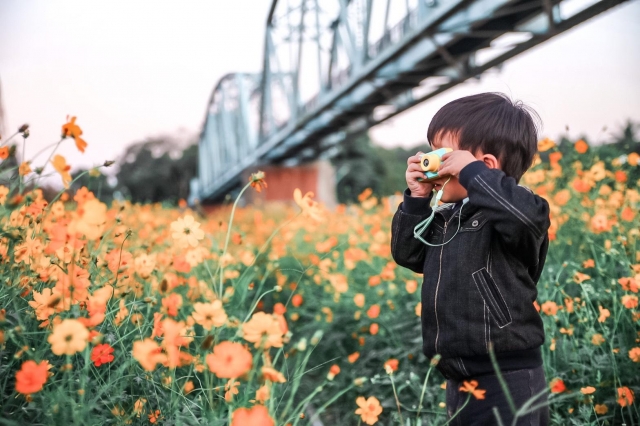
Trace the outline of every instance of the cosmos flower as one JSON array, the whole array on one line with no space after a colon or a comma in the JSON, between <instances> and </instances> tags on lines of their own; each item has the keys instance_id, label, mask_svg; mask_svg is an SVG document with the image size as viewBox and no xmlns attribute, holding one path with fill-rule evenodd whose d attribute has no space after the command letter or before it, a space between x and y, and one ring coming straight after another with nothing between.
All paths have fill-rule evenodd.
<instances>
[{"instance_id":1,"label":"cosmos flower","mask_svg":"<svg viewBox=\"0 0 640 426\"><path fill-rule=\"evenodd\" d=\"M80 321L73 319L65 319L61 322L53 327L53 333L49 336L47 340L51 345L52 352L57 355L71 355L84 350L88 342L89 332L85 326Z\"/></svg>"},{"instance_id":2,"label":"cosmos flower","mask_svg":"<svg viewBox=\"0 0 640 426\"><path fill-rule=\"evenodd\" d=\"M195 221L192 215L185 215L185 218L180 218L171 223L172 238L183 248L190 246L195 247L199 244L199 240L204 239L204 231L199 228L201 224Z\"/></svg>"},{"instance_id":3,"label":"cosmos flower","mask_svg":"<svg viewBox=\"0 0 640 426\"><path fill-rule=\"evenodd\" d=\"M382 412L383 410L378 399L376 397L372 396L367 399L361 396L356 399L356 403L359 408L355 410L355 414L359 414L363 422L369 425L373 425L378 421L378 417Z\"/></svg>"}]
</instances>

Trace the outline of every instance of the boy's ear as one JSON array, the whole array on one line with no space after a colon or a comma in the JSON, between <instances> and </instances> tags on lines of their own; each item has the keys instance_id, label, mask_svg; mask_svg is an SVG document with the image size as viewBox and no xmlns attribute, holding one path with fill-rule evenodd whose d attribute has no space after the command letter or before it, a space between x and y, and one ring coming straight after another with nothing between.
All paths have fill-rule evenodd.
<instances>
[{"instance_id":1,"label":"boy's ear","mask_svg":"<svg viewBox=\"0 0 640 426\"><path fill-rule=\"evenodd\" d=\"M488 167L494 169L501 169L499 160L493 155L491 154L483 154L482 156L482 160L485 164Z\"/></svg>"}]
</instances>

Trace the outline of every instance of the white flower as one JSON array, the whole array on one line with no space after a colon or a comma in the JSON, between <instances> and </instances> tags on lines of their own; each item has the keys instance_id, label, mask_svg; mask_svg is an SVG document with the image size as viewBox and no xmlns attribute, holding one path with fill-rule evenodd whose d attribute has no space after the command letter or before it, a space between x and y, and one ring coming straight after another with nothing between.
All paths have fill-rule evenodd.
<instances>
[{"instance_id":1,"label":"white flower","mask_svg":"<svg viewBox=\"0 0 640 426\"><path fill-rule=\"evenodd\" d=\"M624 154L618 157L618 161L621 163L619 164L623 164L627 163L627 158L628 158L626 154Z\"/></svg>"},{"instance_id":2,"label":"white flower","mask_svg":"<svg viewBox=\"0 0 640 426\"><path fill-rule=\"evenodd\" d=\"M192 215L187 215L183 218L180 218L173 222L171 224L172 237L177 243L183 247L187 247L190 245L195 248L198 244L198 241L204 238L204 231L199 229L200 225L197 221L196 223Z\"/></svg>"}]
</instances>

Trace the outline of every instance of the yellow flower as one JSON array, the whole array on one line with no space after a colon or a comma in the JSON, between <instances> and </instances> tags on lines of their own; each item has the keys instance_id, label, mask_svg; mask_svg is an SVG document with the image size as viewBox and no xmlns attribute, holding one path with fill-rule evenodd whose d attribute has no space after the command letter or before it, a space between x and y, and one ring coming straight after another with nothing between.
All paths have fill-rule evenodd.
<instances>
[{"instance_id":1,"label":"yellow flower","mask_svg":"<svg viewBox=\"0 0 640 426\"><path fill-rule=\"evenodd\" d=\"M602 334L597 333L593 335L591 340L592 344L596 345L597 346L601 345L605 340Z\"/></svg>"},{"instance_id":2,"label":"yellow flower","mask_svg":"<svg viewBox=\"0 0 640 426\"><path fill-rule=\"evenodd\" d=\"M382 413L383 409L381 406L379 401L376 397L372 396L367 399L361 396L356 399L356 403L359 407L355 412L355 414L359 414L364 422L369 425L375 424L378 420L378 416Z\"/></svg>"},{"instance_id":3,"label":"yellow flower","mask_svg":"<svg viewBox=\"0 0 640 426\"><path fill-rule=\"evenodd\" d=\"M324 220L324 218L317 202L311 199L314 195L314 193L309 191L303 197L300 189L296 188L293 195L295 203L301 208L304 215L313 219L320 222Z\"/></svg>"},{"instance_id":4,"label":"yellow flower","mask_svg":"<svg viewBox=\"0 0 640 426\"><path fill-rule=\"evenodd\" d=\"M262 312L257 312L252 316L251 320L243 325L243 329L244 339L250 342L253 342L255 347L259 347L264 336L266 338L264 344L265 349L272 347L282 347L283 343L282 339L283 331L278 320L275 316Z\"/></svg>"},{"instance_id":5,"label":"yellow flower","mask_svg":"<svg viewBox=\"0 0 640 426\"><path fill-rule=\"evenodd\" d=\"M171 223L172 238L177 241L179 245L185 248L189 246L196 247L200 240L204 238L204 231L199 228L201 224L194 220L193 216L187 214L184 218L180 218Z\"/></svg>"},{"instance_id":6,"label":"yellow flower","mask_svg":"<svg viewBox=\"0 0 640 426\"><path fill-rule=\"evenodd\" d=\"M56 154L51 162L57 172L61 175L65 187L67 190L72 179L69 173L70 167L66 162L66 160L63 156Z\"/></svg>"},{"instance_id":7,"label":"yellow flower","mask_svg":"<svg viewBox=\"0 0 640 426\"><path fill-rule=\"evenodd\" d=\"M53 332L47 339L51 346L52 352L57 355L72 355L85 349L89 336L89 332L85 326L80 321L73 319L66 319L53 327Z\"/></svg>"},{"instance_id":8,"label":"yellow flower","mask_svg":"<svg viewBox=\"0 0 640 426\"><path fill-rule=\"evenodd\" d=\"M204 330L209 330L213 327L221 327L227 320L227 316L220 300L215 300L211 303L196 303L193 305L194 309L192 316L197 323L203 326Z\"/></svg>"},{"instance_id":9,"label":"yellow flower","mask_svg":"<svg viewBox=\"0 0 640 426\"><path fill-rule=\"evenodd\" d=\"M554 141L548 138L544 138L544 139L538 142L538 151L543 152L548 150L552 148L556 145Z\"/></svg>"},{"instance_id":10,"label":"yellow flower","mask_svg":"<svg viewBox=\"0 0 640 426\"><path fill-rule=\"evenodd\" d=\"M9 192L9 188L5 186L1 185L0 186L0 204L5 204L7 196Z\"/></svg>"},{"instance_id":11,"label":"yellow flower","mask_svg":"<svg viewBox=\"0 0 640 426\"><path fill-rule=\"evenodd\" d=\"M81 214L80 218L77 220L75 230L83 234L90 240L96 240L102 236L106 227L107 215L107 206L103 203L96 199L92 199L85 202L79 210Z\"/></svg>"},{"instance_id":12,"label":"yellow flower","mask_svg":"<svg viewBox=\"0 0 640 426\"><path fill-rule=\"evenodd\" d=\"M23 162L19 167L19 174L20 176L24 176L32 172L29 162Z\"/></svg>"}]
</instances>

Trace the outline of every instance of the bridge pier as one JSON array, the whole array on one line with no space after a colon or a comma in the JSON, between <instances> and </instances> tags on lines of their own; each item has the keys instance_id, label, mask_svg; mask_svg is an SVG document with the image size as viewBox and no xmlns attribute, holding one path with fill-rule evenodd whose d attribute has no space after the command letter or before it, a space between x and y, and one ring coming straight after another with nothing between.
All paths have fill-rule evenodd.
<instances>
[{"instance_id":1,"label":"bridge pier","mask_svg":"<svg viewBox=\"0 0 640 426\"><path fill-rule=\"evenodd\" d=\"M253 189L246 192L247 202L256 205L260 205L266 202L277 201L295 203L293 199L293 193L296 188L300 189L303 196L308 190L314 193L313 200L323 204L328 210L334 210L337 204L335 169L329 160L317 160L317 161L296 166L287 167L283 166L262 166L258 168L265 172L265 180L268 186L259 193ZM259 170L253 168L242 173L242 182L248 182L251 174Z\"/></svg>"}]
</instances>

